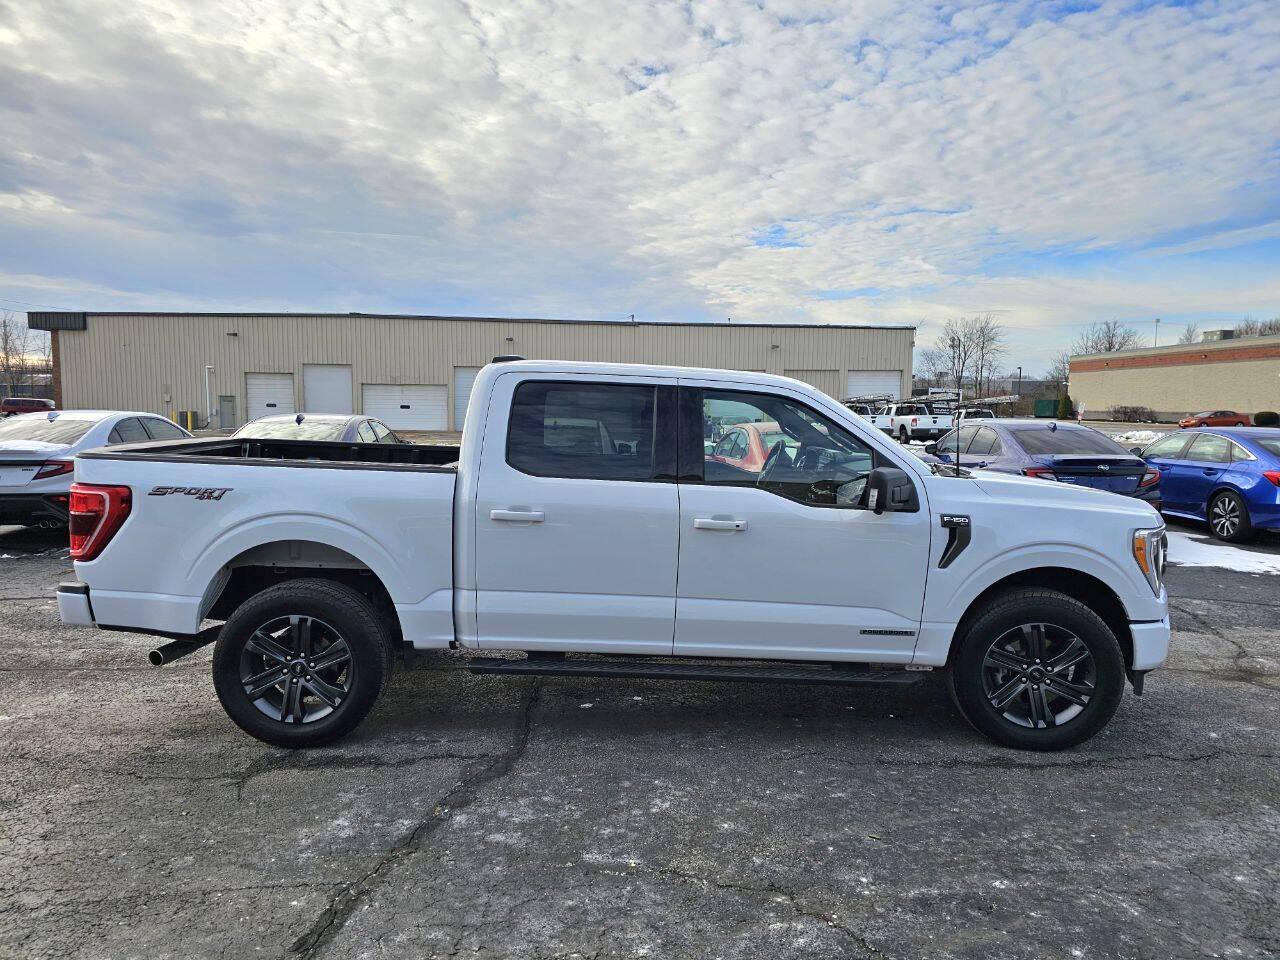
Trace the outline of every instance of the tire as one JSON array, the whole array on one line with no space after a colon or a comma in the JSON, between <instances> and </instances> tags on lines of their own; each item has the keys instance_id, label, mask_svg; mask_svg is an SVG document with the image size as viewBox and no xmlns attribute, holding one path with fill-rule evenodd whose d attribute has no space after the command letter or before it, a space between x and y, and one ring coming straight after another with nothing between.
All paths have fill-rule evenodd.
<instances>
[{"instance_id":1,"label":"tire","mask_svg":"<svg viewBox=\"0 0 1280 960\"><path fill-rule=\"evenodd\" d=\"M1068 748L1089 739L1107 724L1120 704L1125 681L1125 663L1118 642L1106 623L1089 607L1065 594L1045 588L1019 588L996 596L970 619L959 641L947 676L952 696L963 717L976 729L998 743L1020 749L1049 751ZM1007 697L1001 708L992 703L995 697ZM1061 657L1063 666L1055 669L1052 664ZM1025 665L1013 669L1014 661Z\"/></svg>"},{"instance_id":2,"label":"tire","mask_svg":"<svg viewBox=\"0 0 1280 960\"><path fill-rule=\"evenodd\" d=\"M905 445L905 444L909 443L909 436L908 431L904 428L900 428L899 437L900 442Z\"/></svg>"},{"instance_id":3,"label":"tire","mask_svg":"<svg viewBox=\"0 0 1280 960\"><path fill-rule=\"evenodd\" d=\"M1255 534L1246 504L1236 493L1229 491L1220 491L1211 498L1207 505L1206 515L1212 535L1223 542L1242 543L1253 539Z\"/></svg>"},{"instance_id":4,"label":"tire","mask_svg":"<svg viewBox=\"0 0 1280 960\"><path fill-rule=\"evenodd\" d=\"M229 717L246 733L267 743L290 748L313 747L331 743L354 729L368 714L384 690L392 670L393 644L388 624L366 597L346 585L320 579L299 579L281 583L251 597L234 612L221 631L213 656L213 678L217 695ZM322 669L307 672L318 663ZM252 690L247 681L257 681Z\"/></svg>"}]
</instances>

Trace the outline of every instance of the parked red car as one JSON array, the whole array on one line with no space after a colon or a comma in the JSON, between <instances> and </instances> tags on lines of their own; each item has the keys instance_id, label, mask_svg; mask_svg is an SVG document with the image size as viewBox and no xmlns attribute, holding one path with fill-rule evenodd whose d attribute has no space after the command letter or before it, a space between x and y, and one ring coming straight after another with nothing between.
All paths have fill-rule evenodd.
<instances>
[{"instance_id":1,"label":"parked red car","mask_svg":"<svg viewBox=\"0 0 1280 960\"><path fill-rule=\"evenodd\" d=\"M785 435L776 422L745 422L728 429L710 451L708 458L729 464L745 471L757 473L762 469L769 451L777 442L783 442L788 453L797 446L796 442Z\"/></svg>"},{"instance_id":2,"label":"parked red car","mask_svg":"<svg viewBox=\"0 0 1280 960\"><path fill-rule=\"evenodd\" d=\"M1178 424L1180 428L1186 428L1210 426L1246 426L1251 425L1250 415L1228 410L1217 410L1196 413L1180 420Z\"/></svg>"},{"instance_id":3,"label":"parked red car","mask_svg":"<svg viewBox=\"0 0 1280 960\"><path fill-rule=\"evenodd\" d=\"M9 397L0 401L0 417L6 417L18 414L44 412L55 409L54 401L48 399L25 397Z\"/></svg>"}]
</instances>

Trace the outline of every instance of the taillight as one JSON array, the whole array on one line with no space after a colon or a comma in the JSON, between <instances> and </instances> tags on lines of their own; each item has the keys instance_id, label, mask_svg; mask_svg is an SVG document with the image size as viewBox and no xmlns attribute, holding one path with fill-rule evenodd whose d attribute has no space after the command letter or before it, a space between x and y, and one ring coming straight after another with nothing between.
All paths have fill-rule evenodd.
<instances>
[{"instance_id":1,"label":"taillight","mask_svg":"<svg viewBox=\"0 0 1280 960\"><path fill-rule=\"evenodd\" d=\"M914 428L918 423L918 418L914 416L911 420L911 424Z\"/></svg>"},{"instance_id":2,"label":"taillight","mask_svg":"<svg viewBox=\"0 0 1280 960\"><path fill-rule=\"evenodd\" d=\"M32 479L36 480L45 479L69 473L73 471L74 465L73 461L61 460L48 460L39 469Z\"/></svg>"},{"instance_id":3,"label":"taillight","mask_svg":"<svg viewBox=\"0 0 1280 960\"><path fill-rule=\"evenodd\" d=\"M1276 470L1272 470L1270 471L1264 471L1263 476L1279 488L1280 486L1280 471Z\"/></svg>"},{"instance_id":4,"label":"taillight","mask_svg":"<svg viewBox=\"0 0 1280 960\"><path fill-rule=\"evenodd\" d=\"M1025 476L1055 480L1057 479L1052 469L1043 467L1033 467L1031 468L1026 468L1022 471Z\"/></svg>"},{"instance_id":5,"label":"taillight","mask_svg":"<svg viewBox=\"0 0 1280 960\"><path fill-rule=\"evenodd\" d=\"M73 483L69 503L69 521L70 555L73 560L86 561L93 560L99 555L127 518L131 509L131 489L128 487Z\"/></svg>"},{"instance_id":6,"label":"taillight","mask_svg":"<svg viewBox=\"0 0 1280 960\"><path fill-rule=\"evenodd\" d=\"M1159 482L1161 475L1159 470L1154 468L1148 468L1142 477L1139 484L1139 488L1145 488L1153 486Z\"/></svg>"}]
</instances>

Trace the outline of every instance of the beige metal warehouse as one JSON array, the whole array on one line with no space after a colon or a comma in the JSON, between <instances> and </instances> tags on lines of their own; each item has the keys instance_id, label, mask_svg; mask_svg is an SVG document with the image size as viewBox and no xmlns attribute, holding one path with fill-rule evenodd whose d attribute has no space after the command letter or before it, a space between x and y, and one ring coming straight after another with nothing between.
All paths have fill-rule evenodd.
<instances>
[{"instance_id":1,"label":"beige metal warehouse","mask_svg":"<svg viewBox=\"0 0 1280 960\"><path fill-rule=\"evenodd\" d=\"M497 354L543 359L665 363L779 373L806 381L837 398L855 394L909 392L914 327L665 323L346 314L29 313L30 326L52 332L56 400L60 408L110 408L147 410L168 415L185 410L201 411L216 426L232 427L264 414L295 412L357 412L379 417L396 429L459 430L476 371Z\"/></svg>"}]
</instances>

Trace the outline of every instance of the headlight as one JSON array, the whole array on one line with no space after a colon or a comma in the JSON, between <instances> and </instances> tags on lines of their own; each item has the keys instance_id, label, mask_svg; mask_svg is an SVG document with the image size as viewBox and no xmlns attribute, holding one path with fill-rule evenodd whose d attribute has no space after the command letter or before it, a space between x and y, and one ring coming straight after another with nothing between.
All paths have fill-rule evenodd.
<instances>
[{"instance_id":1,"label":"headlight","mask_svg":"<svg viewBox=\"0 0 1280 960\"><path fill-rule=\"evenodd\" d=\"M1135 530L1132 535L1132 550L1135 561L1141 570L1155 594L1159 596L1167 555L1167 540L1165 529L1162 525L1158 528Z\"/></svg>"}]
</instances>

